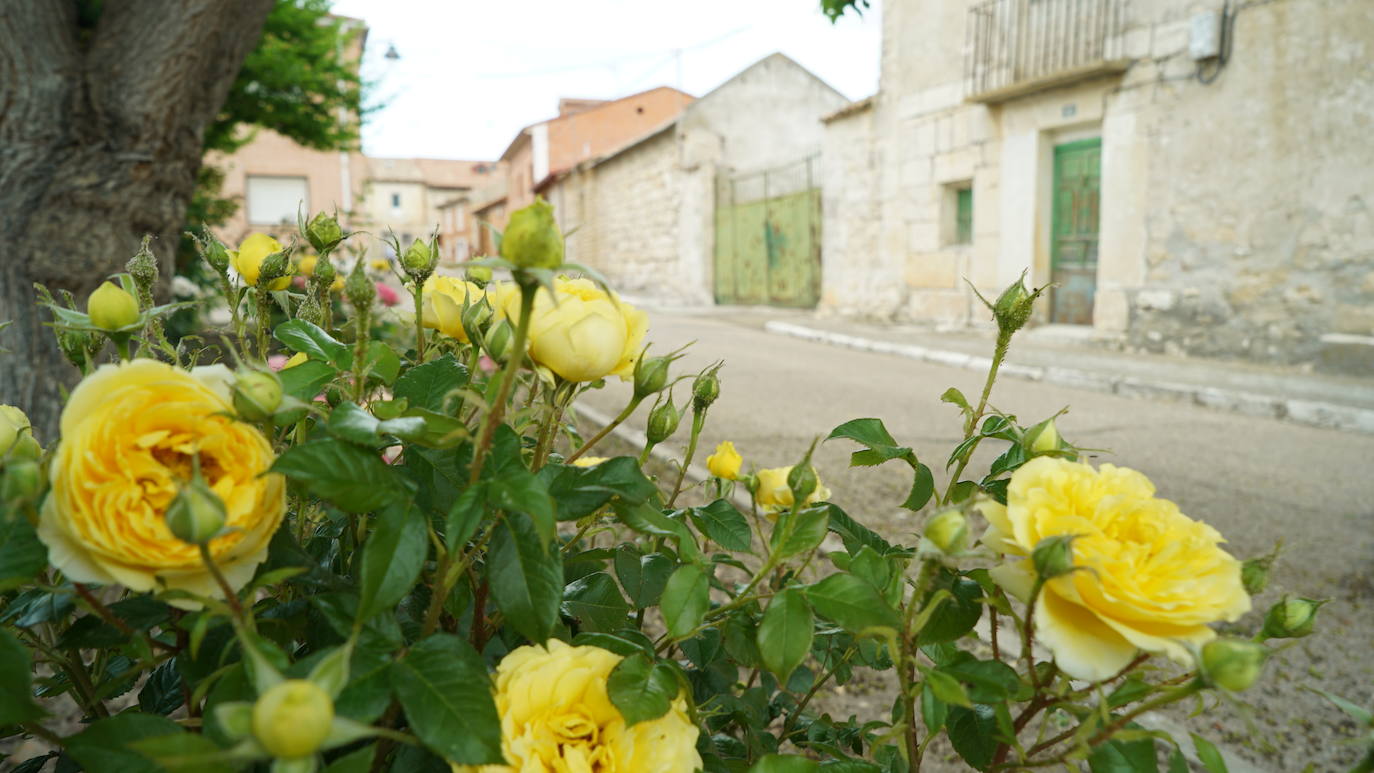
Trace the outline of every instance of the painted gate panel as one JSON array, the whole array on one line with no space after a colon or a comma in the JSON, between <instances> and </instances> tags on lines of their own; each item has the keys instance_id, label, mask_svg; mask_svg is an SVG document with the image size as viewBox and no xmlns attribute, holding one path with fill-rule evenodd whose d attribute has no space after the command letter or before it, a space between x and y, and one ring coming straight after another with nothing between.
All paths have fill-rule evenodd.
<instances>
[{"instance_id":1,"label":"painted gate panel","mask_svg":"<svg viewBox=\"0 0 1374 773\"><path fill-rule=\"evenodd\" d=\"M1052 280L1056 285L1051 294L1051 322L1090 325L1092 321L1097 272L1100 189L1101 139L1089 139L1057 146L1054 151L1054 172L1052 210L1051 253Z\"/></svg>"},{"instance_id":2,"label":"painted gate panel","mask_svg":"<svg viewBox=\"0 0 1374 773\"><path fill-rule=\"evenodd\" d=\"M820 190L811 187L811 158L802 162L766 172L721 179L717 186L715 260L715 298L719 304L761 304L796 307L814 307L819 299L820 275Z\"/></svg>"}]
</instances>

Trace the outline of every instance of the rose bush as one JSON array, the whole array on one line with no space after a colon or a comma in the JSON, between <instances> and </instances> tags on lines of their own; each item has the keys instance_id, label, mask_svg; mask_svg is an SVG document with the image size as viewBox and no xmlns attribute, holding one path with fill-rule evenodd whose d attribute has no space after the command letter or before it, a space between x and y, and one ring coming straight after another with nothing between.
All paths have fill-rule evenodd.
<instances>
[{"instance_id":1,"label":"rose bush","mask_svg":"<svg viewBox=\"0 0 1374 773\"><path fill-rule=\"evenodd\" d=\"M722 362L674 374L683 349L651 356L645 316L564 256L555 217L545 202L513 215L500 258L478 258L459 276L439 276L437 236L391 246L399 259L386 265L414 301L389 313L366 259L355 250L346 282L332 261L352 236L323 213L298 224L318 256L301 260L298 291L276 290L293 248L251 236L234 257L212 236L198 240L231 317L217 347L166 338L159 318L176 307L151 305L157 265L146 244L110 296L123 324L103 329L101 303L84 313L40 289L63 351L84 376L63 411L59 436L44 451L20 412L0 407L0 743L25 741L22 769L162 772L491 773L792 773L911 773L938 737L968 766L985 771L1063 767L1151 773L1165 754L1173 771L1188 766L1172 738L1139 725L1141 716L1208 690L1242 691L1260 679L1274 640L1311 635L1322 600L1288 596L1258 621L1245 616L1274 556L1237 562L1214 530L1185 516L1138 472L1106 464L1094 468L1049 417L1023 423L990 403L996 371L1039 294L1016 283L989 305L999 329L990 375L976 404L952 388L939 397L958 411L962 433L940 473L871 417L836 426L824 441L856 444L851 465L904 464L911 487L882 534L843 509L852 492L826 488L812 463L815 444L789 466L748 471L732 442L717 446L697 478L697 449L712 408L723 395ZM626 381L624 410L598 427L579 417L578 398L616 375ZM859 677L877 699L852 712L833 697ZM644 437L617 431L648 401ZM980 511L990 524L980 544L971 538ZM609 436L641 444L614 456ZM984 469L973 460L988 447L999 453Z\"/></svg>"}]
</instances>

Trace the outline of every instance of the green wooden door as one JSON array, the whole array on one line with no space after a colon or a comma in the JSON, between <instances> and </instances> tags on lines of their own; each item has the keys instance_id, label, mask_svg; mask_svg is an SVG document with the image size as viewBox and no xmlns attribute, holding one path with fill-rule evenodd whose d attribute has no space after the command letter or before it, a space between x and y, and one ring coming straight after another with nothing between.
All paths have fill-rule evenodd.
<instances>
[{"instance_id":1,"label":"green wooden door","mask_svg":"<svg viewBox=\"0 0 1374 773\"><path fill-rule=\"evenodd\" d=\"M750 175L750 188L764 192L762 197L740 202L735 196L740 189L735 180L722 180L718 188L715 218L715 296L717 303L801 307L814 307L819 300L820 280L820 191L808 185L801 190L783 195L768 195L768 184L758 185L757 175ZM810 182L809 167L805 182Z\"/></svg>"},{"instance_id":2,"label":"green wooden door","mask_svg":"<svg viewBox=\"0 0 1374 773\"><path fill-rule=\"evenodd\" d=\"M1051 279L1055 284L1051 296L1051 322L1072 324L1092 324L1098 258L1101 140L1096 138L1059 145L1054 150L1051 249Z\"/></svg>"}]
</instances>

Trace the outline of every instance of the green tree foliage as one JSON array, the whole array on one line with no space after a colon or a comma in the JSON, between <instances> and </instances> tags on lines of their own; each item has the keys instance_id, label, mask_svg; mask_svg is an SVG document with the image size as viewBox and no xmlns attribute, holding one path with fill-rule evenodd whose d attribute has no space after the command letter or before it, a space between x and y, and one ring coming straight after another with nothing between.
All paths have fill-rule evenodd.
<instances>
[{"instance_id":1,"label":"green tree foliage","mask_svg":"<svg viewBox=\"0 0 1374 773\"><path fill-rule=\"evenodd\" d=\"M834 23L851 9L858 15L862 15L864 11L870 7L870 0L820 0L821 11Z\"/></svg>"}]
</instances>

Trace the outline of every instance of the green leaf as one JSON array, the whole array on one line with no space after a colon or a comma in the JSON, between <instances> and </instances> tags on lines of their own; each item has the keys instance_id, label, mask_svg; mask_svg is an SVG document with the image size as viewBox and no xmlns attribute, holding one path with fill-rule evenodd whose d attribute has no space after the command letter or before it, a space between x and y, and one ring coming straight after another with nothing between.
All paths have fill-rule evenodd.
<instances>
[{"instance_id":1,"label":"green leaf","mask_svg":"<svg viewBox=\"0 0 1374 773\"><path fill-rule=\"evenodd\" d=\"M1090 773L1157 773L1158 767L1153 739L1147 739L1128 741L1113 739L1094 748L1088 759Z\"/></svg>"},{"instance_id":2,"label":"green leaf","mask_svg":"<svg viewBox=\"0 0 1374 773\"><path fill-rule=\"evenodd\" d=\"M629 607L612 577L604 572L594 572L578 579L566 586L562 607L564 614L579 620L584 630L609 632L625 626Z\"/></svg>"},{"instance_id":3,"label":"green leaf","mask_svg":"<svg viewBox=\"0 0 1374 773\"><path fill-rule=\"evenodd\" d=\"M447 634L436 634L412 646L406 656L392 667L392 676L397 695L412 731L427 746L453 763L475 765L504 763L501 747L501 729L491 691L491 681L481 656L463 639Z\"/></svg>"},{"instance_id":4,"label":"green leaf","mask_svg":"<svg viewBox=\"0 0 1374 773\"><path fill-rule=\"evenodd\" d=\"M541 469L539 475L547 484L549 493L558 503L558 516L560 520L577 520L595 512L615 498L628 505L645 504L657 491L656 486L644 476L636 460L630 457L616 457L591 467L551 464Z\"/></svg>"},{"instance_id":5,"label":"green leaf","mask_svg":"<svg viewBox=\"0 0 1374 773\"><path fill-rule=\"evenodd\" d=\"M37 537L35 529L25 517L15 517L0 526L0 592L20 586L41 572L47 566L47 548Z\"/></svg>"},{"instance_id":6,"label":"green leaf","mask_svg":"<svg viewBox=\"0 0 1374 773\"><path fill-rule=\"evenodd\" d=\"M956 388L952 387L943 392L940 398L942 402L949 403L958 406L965 418L965 422L972 418L974 411L964 395Z\"/></svg>"},{"instance_id":7,"label":"green leaf","mask_svg":"<svg viewBox=\"0 0 1374 773\"><path fill-rule=\"evenodd\" d=\"M546 542L552 541L556 534L555 504L548 492L544 481L521 466L507 470L499 478L489 481L487 497L489 503L506 512L518 512L529 516L541 539Z\"/></svg>"},{"instance_id":8,"label":"green leaf","mask_svg":"<svg viewBox=\"0 0 1374 773\"><path fill-rule=\"evenodd\" d=\"M377 429L380 421L355 403L343 402L334 408L330 415L328 425L330 433L339 438L350 442L371 447L377 445L379 439Z\"/></svg>"},{"instance_id":9,"label":"green leaf","mask_svg":"<svg viewBox=\"0 0 1374 773\"><path fill-rule=\"evenodd\" d=\"M616 551L614 562L616 574L634 606L641 609L657 604L673 568L673 562L666 556L660 553L642 555L631 546L623 546Z\"/></svg>"},{"instance_id":10,"label":"green leaf","mask_svg":"<svg viewBox=\"0 0 1374 773\"><path fill-rule=\"evenodd\" d=\"M948 590L952 596L937 607L919 632L920 643L927 644L954 641L972 630L982 614L983 606L978 600L984 596L981 586L975 581L942 569L933 582L927 600L941 590Z\"/></svg>"},{"instance_id":11,"label":"green leaf","mask_svg":"<svg viewBox=\"0 0 1374 773\"><path fill-rule=\"evenodd\" d=\"M872 585L852 574L836 573L806 588L806 595L815 611L823 617L854 633L861 633L870 629L885 628L895 632L900 627L900 619L896 611L886 602Z\"/></svg>"},{"instance_id":12,"label":"green leaf","mask_svg":"<svg viewBox=\"0 0 1374 773\"><path fill-rule=\"evenodd\" d=\"M376 746L367 746L337 759L324 768L323 773L370 773L376 750Z\"/></svg>"},{"instance_id":13,"label":"green leaf","mask_svg":"<svg viewBox=\"0 0 1374 773\"><path fill-rule=\"evenodd\" d=\"M943 672L922 667L921 671L925 678L924 684L937 700L945 704L967 708L973 708L973 703L964 687L955 677Z\"/></svg>"},{"instance_id":14,"label":"green leaf","mask_svg":"<svg viewBox=\"0 0 1374 773\"><path fill-rule=\"evenodd\" d=\"M1170 755L1168 773L1190 773L1190 768L1186 757L1178 747L1174 747Z\"/></svg>"},{"instance_id":15,"label":"green leaf","mask_svg":"<svg viewBox=\"0 0 1374 773\"><path fill-rule=\"evenodd\" d=\"M429 541L426 521L422 513L405 502L382 509L376 519L376 525L364 544L359 575L359 589L358 626L375 615L393 607L409 592L418 578L428 553Z\"/></svg>"},{"instance_id":16,"label":"green leaf","mask_svg":"<svg viewBox=\"0 0 1374 773\"><path fill-rule=\"evenodd\" d=\"M685 564L677 568L669 578L663 591L660 606L671 638L680 639L690 635L701 621L709 607L709 578L701 568L693 564Z\"/></svg>"},{"instance_id":17,"label":"green leaf","mask_svg":"<svg viewBox=\"0 0 1374 773\"><path fill-rule=\"evenodd\" d=\"M451 354L446 354L441 357L410 369L397 380L393 391L396 399L405 398L412 407L422 408L442 414L452 414L461 403L455 394L469 382L468 370Z\"/></svg>"},{"instance_id":18,"label":"green leaf","mask_svg":"<svg viewBox=\"0 0 1374 773\"><path fill-rule=\"evenodd\" d=\"M758 646L766 668L777 677L780 683L785 684L792 673L805 659L810 651L814 633L814 616L802 592L792 587L773 595L762 618L758 631Z\"/></svg>"},{"instance_id":19,"label":"green leaf","mask_svg":"<svg viewBox=\"0 0 1374 773\"><path fill-rule=\"evenodd\" d=\"M1005 700L1015 694L1021 682L1017 672L1006 664L998 660L962 660L944 666L938 671L931 673L943 673L971 686L969 697L974 703L993 704Z\"/></svg>"},{"instance_id":20,"label":"green leaf","mask_svg":"<svg viewBox=\"0 0 1374 773\"><path fill-rule=\"evenodd\" d=\"M480 483L464 490L454 502L447 516L445 531L446 548L451 551L466 543L476 531L485 513L486 487Z\"/></svg>"},{"instance_id":21,"label":"green leaf","mask_svg":"<svg viewBox=\"0 0 1374 773\"><path fill-rule=\"evenodd\" d=\"M166 773L165 769L148 757L134 750L131 745L140 740L182 733L180 726L165 717L135 712L129 712L96 721L77 734L64 740L66 753L88 771L118 771L122 773Z\"/></svg>"},{"instance_id":22,"label":"green leaf","mask_svg":"<svg viewBox=\"0 0 1374 773\"><path fill-rule=\"evenodd\" d=\"M610 699L624 718L627 727L646 721L657 719L669 711L673 700L677 698L681 690L673 669L665 663L655 661L643 653L635 653L622 660L611 673L607 681L607 691Z\"/></svg>"},{"instance_id":23,"label":"green leaf","mask_svg":"<svg viewBox=\"0 0 1374 773\"><path fill-rule=\"evenodd\" d=\"M752 536L750 527L746 519L731 503L724 499L718 499L706 506L692 508L687 512L700 532L726 550L751 552Z\"/></svg>"},{"instance_id":24,"label":"green leaf","mask_svg":"<svg viewBox=\"0 0 1374 773\"><path fill-rule=\"evenodd\" d=\"M337 368L346 369L351 365L350 347L336 340L325 331L312 323L297 319L279 324L272 334L294 352L304 352L312 359L330 363Z\"/></svg>"},{"instance_id":25,"label":"green leaf","mask_svg":"<svg viewBox=\"0 0 1374 773\"><path fill-rule=\"evenodd\" d=\"M346 512L361 513L376 510L398 498L408 496L403 479L376 454L337 439L330 438L311 442L290 448L278 458L271 471L283 474L305 486L310 493L328 501Z\"/></svg>"},{"instance_id":26,"label":"green leaf","mask_svg":"<svg viewBox=\"0 0 1374 773\"><path fill-rule=\"evenodd\" d=\"M759 759L754 765L750 767L748 773L813 773L822 767L814 760L797 755L769 754Z\"/></svg>"},{"instance_id":27,"label":"green leaf","mask_svg":"<svg viewBox=\"0 0 1374 773\"><path fill-rule=\"evenodd\" d=\"M938 698L928 682L922 685L921 708L923 721L930 736L938 733L944 726L947 719L949 708L949 703Z\"/></svg>"},{"instance_id":28,"label":"green leaf","mask_svg":"<svg viewBox=\"0 0 1374 773\"><path fill-rule=\"evenodd\" d=\"M557 620L564 585L560 550L548 550L548 543L542 540L529 518L521 514L508 514L495 528L487 564L492 594L511 627L532 642L542 643L549 637Z\"/></svg>"},{"instance_id":29,"label":"green leaf","mask_svg":"<svg viewBox=\"0 0 1374 773\"><path fill-rule=\"evenodd\" d=\"M795 513L787 512L780 515L770 536L771 546L779 558L786 558L807 552L819 546L827 533L829 513L828 507L821 506L802 509ZM792 531L783 542L782 538L787 519L793 519Z\"/></svg>"},{"instance_id":30,"label":"green leaf","mask_svg":"<svg viewBox=\"0 0 1374 773\"><path fill-rule=\"evenodd\" d=\"M141 710L152 714L168 715L184 704L185 698L182 692L182 678L175 659L169 659L151 672L138 694L138 702Z\"/></svg>"},{"instance_id":31,"label":"green leaf","mask_svg":"<svg viewBox=\"0 0 1374 773\"><path fill-rule=\"evenodd\" d=\"M862 418L849 421L835 428L826 439L844 438L853 440L867 447L867 451L854 452L851 457L851 466L868 466L880 464L893 459L904 459L915 467L916 457L911 448L898 446L880 419L872 418Z\"/></svg>"},{"instance_id":32,"label":"green leaf","mask_svg":"<svg viewBox=\"0 0 1374 773\"><path fill-rule=\"evenodd\" d=\"M863 546L868 546L882 556L895 551L894 547L879 535L851 518L839 507L831 503L824 503L829 511L828 528L841 538L850 554L854 554Z\"/></svg>"},{"instance_id":33,"label":"green leaf","mask_svg":"<svg viewBox=\"0 0 1374 773\"><path fill-rule=\"evenodd\" d=\"M382 341L372 341L367 350L365 364L369 377L380 379L384 383L389 385L395 381L400 369L400 359L390 345Z\"/></svg>"},{"instance_id":34,"label":"green leaf","mask_svg":"<svg viewBox=\"0 0 1374 773\"><path fill-rule=\"evenodd\" d=\"M1216 746L1204 738L1195 733L1190 733L1199 760L1209 773L1228 773L1228 768L1222 754Z\"/></svg>"},{"instance_id":35,"label":"green leaf","mask_svg":"<svg viewBox=\"0 0 1374 773\"><path fill-rule=\"evenodd\" d=\"M650 504L635 505L617 500L614 504L615 512L622 523L637 531L651 536L670 537L677 539L678 551L688 560L700 559L701 551L689 529L681 523L666 516L656 507Z\"/></svg>"},{"instance_id":36,"label":"green leaf","mask_svg":"<svg viewBox=\"0 0 1374 773\"><path fill-rule=\"evenodd\" d=\"M32 677L30 652L24 645L7 631L0 629L0 728L40 718L46 714L33 700L31 683Z\"/></svg>"},{"instance_id":37,"label":"green leaf","mask_svg":"<svg viewBox=\"0 0 1374 773\"><path fill-rule=\"evenodd\" d=\"M393 658L389 647L355 646L349 666L349 681L335 702L336 714L362 722L372 722L382 715L392 700L392 684L391 671Z\"/></svg>"},{"instance_id":38,"label":"green leaf","mask_svg":"<svg viewBox=\"0 0 1374 773\"><path fill-rule=\"evenodd\" d=\"M284 393L300 400L308 402L312 401L337 374L336 370L324 362L316 360L309 360L303 363L283 370L278 373L282 384Z\"/></svg>"},{"instance_id":39,"label":"green leaf","mask_svg":"<svg viewBox=\"0 0 1374 773\"><path fill-rule=\"evenodd\" d=\"M166 734L129 741L126 745L148 758L157 761L158 769L166 773L230 773L237 768L226 759L226 752L205 736L179 731Z\"/></svg>"},{"instance_id":40,"label":"green leaf","mask_svg":"<svg viewBox=\"0 0 1374 773\"><path fill-rule=\"evenodd\" d=\"M933 474L929 467L923 463L914 464L915 472L913 482L907 498L901 505L905 508L913 511L919 511L930 500L934 493L934 481Z\"/></svg>"},{"instance_id":41,"label":"green leaf","mask_svg":"<svg viewBox=\"0 0 1374 773\"><path fill-rule=\"evenodd\" d=\"M993 758L997 744L996 736L997 726L994 707L976 703L972 709L956 706L950 707L947 725L947 733L955 750L969 765L978 770L986 770Z\"/></svg>"}]
</instances>

